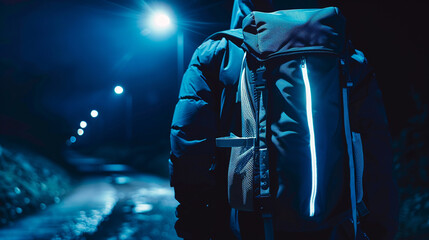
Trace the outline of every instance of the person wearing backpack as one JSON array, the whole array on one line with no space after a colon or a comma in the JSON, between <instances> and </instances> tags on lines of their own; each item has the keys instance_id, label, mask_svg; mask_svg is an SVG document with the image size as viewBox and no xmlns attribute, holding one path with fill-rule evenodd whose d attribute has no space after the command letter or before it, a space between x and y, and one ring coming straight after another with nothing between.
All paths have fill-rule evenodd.
<instances>
[{"instance_id":1,"label":"person wearing backpack","mask_svg":"<svg viewBox=\"0 0 429 240\"><path fill-rule=\"evenodd\" d=\"M178 219L175 226L178 237L189 239L393 239L397 228L398 202L392 175L392 155L388 127L380 93L374 74L362 52L355 50L345 35L345 20L337 8L293 9L269 13L276 9L291 9L289 4L278 1L237 1L234 5L231 29L211 36L196 50L184 75L171 127L170 177L179 205L176 212Z\"/></svg>"}]
</instances>

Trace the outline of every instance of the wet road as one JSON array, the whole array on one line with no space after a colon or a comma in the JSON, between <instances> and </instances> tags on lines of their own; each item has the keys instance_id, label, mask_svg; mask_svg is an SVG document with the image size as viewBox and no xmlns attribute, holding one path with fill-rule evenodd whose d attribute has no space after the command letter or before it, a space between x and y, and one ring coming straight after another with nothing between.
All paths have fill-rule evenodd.
<instances>
[{"instance_id":1,"label":"wet road","mask_svg":"<svg viewBox=\"0 0 429 240\"><path fill-rule=\"evenodd\" d=\"M174 210L177 204L172 190L169 186L168 180L149 175L133 173L135 174L125 174L87 178L76 187L73 192L59 203L48 207L44 210L34 215L22 219L16 222L11 226L0 230L0 238L9 240L76 239L97 240L101 239L116 240L153 240L162 239L168 240L179 239L176 235L173 228L175 219Z\"/></svg>"}]
</instances>

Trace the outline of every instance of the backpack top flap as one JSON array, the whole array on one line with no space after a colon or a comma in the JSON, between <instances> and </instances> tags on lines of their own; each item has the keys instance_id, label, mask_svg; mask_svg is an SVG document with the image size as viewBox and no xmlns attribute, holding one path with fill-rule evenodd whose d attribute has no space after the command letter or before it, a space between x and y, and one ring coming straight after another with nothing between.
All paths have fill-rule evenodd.
<instances>
[{"instance_id":1,"label":"backpack top flap","mask_svg":"<svg viewBox=\"0 0 429 240\"><path fill-rule=\"evenodd\" d=\"M336 7L330 7L319 9L308 9L286 10L278 11L271 13L258 12L256 11L248 15L243 21L244 48L253 55L260 59L265 59L275 54L306 50L323 51L333 51L339 54L344 49L345 43L345 19Z\"/></svg>"}]
</instances>

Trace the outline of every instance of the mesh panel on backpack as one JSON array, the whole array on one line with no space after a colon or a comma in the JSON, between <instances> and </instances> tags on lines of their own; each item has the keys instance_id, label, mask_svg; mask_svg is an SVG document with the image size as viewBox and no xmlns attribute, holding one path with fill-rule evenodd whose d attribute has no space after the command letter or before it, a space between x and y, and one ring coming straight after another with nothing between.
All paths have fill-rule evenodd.
<instances>
[{"instance_id":1,"label":"mesh panel on backpack","mask_svg":"<svg viewBox=\"0 0 429 240\"><path fill-rule=\"evenodd\" d=\"M248 144L248 145L237 147L232 147L228 173L228 196L231 207L241 210L248 211L253 211L253 198L254 200L253 191L254 163L254 144ZM242 137L255 137L255 131L256 127L255 114L252 104L252 96L250 93L249 87L246 80L246 68L243 68L240 80L240 88L239 88L241 99L242 130Z\"/></svg>"}]
</instances>

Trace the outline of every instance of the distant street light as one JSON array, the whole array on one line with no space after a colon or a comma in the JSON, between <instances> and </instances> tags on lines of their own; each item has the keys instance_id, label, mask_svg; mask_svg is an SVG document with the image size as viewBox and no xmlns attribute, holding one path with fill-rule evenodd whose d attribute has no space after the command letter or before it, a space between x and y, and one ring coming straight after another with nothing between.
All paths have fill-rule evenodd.
<instances>
[{"instance_id":1,"label":"distant street light","mask_svg":"<svg viewBox=\"0 0 429 240\"><path fill-rule=\"evenodd\" d=\"M146 36L150 35L155 38L159 38L161 39L169 36L175 32L176 27L174 14L168 6L163 6L160 5L156 6L152 6L142 13L141 18L139 22L141 29L141 34Z\"/></svg>"},{"instance_id":2,"label":"distant street light","mask_svg":"<svg viewBox=\"0 0 429 240\"><path fill-rule=\"evenodd\" d=\"M80 123L80 127L83 129L87 127L87 122L85 121L81 121Z\"/></svg>"},{"instance_id":3,"label":"distant street light","mask_svg":"<svg viewBox=\"0 0 429 240\"><path fill-rule=\"evenodd\" d=\"M126 136L129 141L132 137L132 109L133 101L132 97L131 92L128 92L128 94L125 94L126 106L126 122L127 120L126 129ZM123 87L118 85L118 86L115 87L114 90L117 95L121 95L124 91Z\"/></svg>"},{"instance_id":4,"label":"distant street light","mask_svg":"<svg viewBox=\"0 0 429 240\"><path fill-rule=\"evenodd\" d=\"M75 136L71 136L69 140L71 143L75 143L76 141L76 137Z\"/></svg>"},{"instance_id":5,"label":"distant street light","mask_svg":"<svg viewBox=\"0 0 429 240\"><path fill-rule=\"evenodd\" d=\"M159 11L153 14L151 18L151 27L156 31L163 31L168 30L171 26L171 22L170 18L165 12Z\"/></svg>"},{"instance_id":6,"label":"distant street light","mask_svg":"<svg viewBox=\"0 0 429 240\"><path fill-rule=\"evenodd\" d=\"M98 117L98 113L99 114L97 110L92 110L90 114L92 115L90 116L94 118Z\"/></svg>"},{"instance_id":7,"label":"distant street light","mask_svg":"<svg viewBox=\"0 0 429 240\"><path fill-rule=\"evenodd\" d=\"M149 26L156 35L165 35L174 32L173 28L177 27L177 19L173 25L170 15L175 15L171 13L171 11L168 15L169 10L163 9L165 10L158 10L153 13L149 21ZM183 29L178 29L177 32L177 71L178 85L180 89L180 85L184 71L184 36Z\"/></svg>"},{"instance_id":8,"label":"distant street light","mask_svg":"<svg viewBox=\"0 0 429 240\"><path fill-rule=\"evenodd\" d=\"M82 136L84 134L84 130L80 128L77 130L77 134L80 136Z\"/></svg>"},{"instance_id":9,"label":"distant street light","mask_svg":"<svg viewBox=\"0 0 429 240\"><path fill-rule=\"evenodd\" d=\"M123 93L124 90L122 86L117 86L114 88L114 92L119 95Z\"/></svg>"},{"instance_id":10,"label":"distant street light","mask_svg":"<svg viewBox=\"0 0 429 240\"><path fill-rule=\"evenodd\" d=\"M178 88L180 91L181 80L182 82L182 77L184 73L184 35L183 31L179 30L177 33L177 76Z\"/></svg>"}]
</instances>

